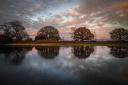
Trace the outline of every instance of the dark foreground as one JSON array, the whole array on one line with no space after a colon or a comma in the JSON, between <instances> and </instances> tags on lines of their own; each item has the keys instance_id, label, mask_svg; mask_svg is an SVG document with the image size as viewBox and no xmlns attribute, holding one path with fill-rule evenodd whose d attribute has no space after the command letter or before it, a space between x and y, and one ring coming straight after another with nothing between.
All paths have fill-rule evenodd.
<instances>
[{"instance_id":1,"label":"dark foreground","mask_svg":"<svg viewBox=\"0 0 128 85\"><path fill-rule=\"evenodd\" d=\"M61 45L56 45L52 46L52 45L47 46L49 45L44 46L44 43L42 46L41 44L33 46L33 45L29 46L25 46L21 44L23 46L17 45L18 46L13 45L7 46L8 45L2 46L0 46L0 85L128 85L128 47L124 45L113 46L111 45L105 46L84 45L65 45L67 46Z\"/></svg>"}]
</instances>

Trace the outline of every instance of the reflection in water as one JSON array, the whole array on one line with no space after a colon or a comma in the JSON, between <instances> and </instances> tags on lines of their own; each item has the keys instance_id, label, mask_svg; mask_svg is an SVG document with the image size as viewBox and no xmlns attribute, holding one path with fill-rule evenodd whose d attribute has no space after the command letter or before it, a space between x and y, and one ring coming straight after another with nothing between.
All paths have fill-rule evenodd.
<instances>
[{"instance_id":1,"label":"reflection in water","mask_svg":"<svg viewBox=\"0 0 128 85\"><path fill-rule=\"evenodd\" d=\"M58 56L60 47L56 46L51 47L53 46L46 46L44 47L36 47L37 51L38 49L38 54L42 57L46 58L47 59L56 58L54 57Z\"/></svg>"},{"instance_id":2,"label":"reflection in water","mask_svg":"<svg viewBox=\"0 0 128 85\"><path fill-rule=\"evenodd\" d=\"M128 48L126 47L110 47L111 49L110 55L111 54L115 57L119 58L123 58L128 57Z\"/></svg>"},{"instance_id":3,"label":"reflection in water","mask_svg":"<svg viewBox=\"0 0 128 85\"><path fill-rule=\"evenodd\" d=\"M1 50L0 48L0 54L3 54L5 56L5 60L9 62L11 64L17 65L21 64L23 60L25 57L26 53L32 49L32 47L19 47L5 46L0 46Z\"/></svg>"},{"instance_id":4,"label":"reflection in water","mask_svg":"<svg viewBox=\"0 0 128 85\"><path fill-rule=\"evenodd\" d=\"M0 83L3 82L0 85L10 85L8 84L15 85L53 85L103 85L128 85L128 76L127 78L128 70L128 58L122 59L118 59L112 56L111 54L113 53L118 55L122 55L122 57L128 55L127 50L127 48L111 47L111 49L112 53L110 54L110 49L106 46L98 46L94 47L88 46L76 46L72 48L72 46L63 47L40 47L33 48L30 52L31 48L21 47L9 47L1 46L0 53ZM18 65L17 66L13 66L9 63L14 64ZM44 59L46 58L53 58L55 59ZM78 59L81 58L87 58L86 60L84 59ZM39 57L41 56L45 58L43 58ZM59 56L55 58L54 58L55 56ZM122 80L125 79L126 81ZM27 55L24 54L28 53L27 54ZM59 49L59 48L60 48L60 52Z\"/></svg>"},{"instance_id":5,"label":"reflection in water","mask_svg":"<svg viewBox=\"0 0 128 85\"><path fill-rule=\"evenodd\" d=\"M85 58L89 57L92 52L94 52L94 47L90 46L77 46L73 47L74 51L73 51L75 56L79 58Z\"/></svg>"}]
</instances>

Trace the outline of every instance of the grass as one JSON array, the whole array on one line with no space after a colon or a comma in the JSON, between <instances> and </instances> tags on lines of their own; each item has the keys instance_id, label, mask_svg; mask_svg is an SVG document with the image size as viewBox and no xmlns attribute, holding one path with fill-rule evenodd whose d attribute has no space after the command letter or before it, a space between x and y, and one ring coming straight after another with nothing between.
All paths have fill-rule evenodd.
<instances>
[{"instance_id":1,"label":"grass","mask_svg":"<svg viewBox=\"0 0 128 85\"><path fill-rule=\"evenodd\" d=\"M4 45L18 46L115 46L124 47L128 47L128 42L121 42L107 41L100 41L94 42L92 41L88 42L90 41L84 42L78 42L66 41L68 42L65 41L63 42L49 42L35 43L20 43L6 44L1 44Z\"/></svg>"}]
</instances>

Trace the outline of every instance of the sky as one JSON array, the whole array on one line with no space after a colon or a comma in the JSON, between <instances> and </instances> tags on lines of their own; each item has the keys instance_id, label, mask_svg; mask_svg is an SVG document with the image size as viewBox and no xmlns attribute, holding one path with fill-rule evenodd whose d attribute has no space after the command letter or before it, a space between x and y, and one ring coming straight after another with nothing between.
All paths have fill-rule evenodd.
<instances>
[{"instance_id":1,"label":"sky","mask_svg":"<svg viewBox=\"0 0 128 85\"><path fill-rule=\"evenodd\" d=\"M34 36L35 36L38 30L45 26L53 26L58 29L61 37L65 39L71 39L71 36L74 28L85 27L91 30L91 32L95 34L97 40L98 39L109 39L109 32L116 28L123 28L128 29L128 0L0 0L0 24L3 24L4 22L8 22L12 21L17 20L21 21L25 27L29 35Z\"/></svg>"}]
</instances>

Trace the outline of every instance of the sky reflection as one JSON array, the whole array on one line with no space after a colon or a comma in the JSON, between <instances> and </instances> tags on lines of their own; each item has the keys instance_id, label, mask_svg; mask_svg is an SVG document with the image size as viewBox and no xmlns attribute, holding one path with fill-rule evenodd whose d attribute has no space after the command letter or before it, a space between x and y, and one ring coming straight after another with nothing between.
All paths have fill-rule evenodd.
<instances>
[{"instance_id":1,"label":"sky reflection","mask_svg":"<svg viewBox=\"0 0 128 85\"><path fill-rule=\"evenodd\" d=\"M49 81L53 81L55 84L55 81L59 81L64 83L64 85L66 85L67 81L70 81L71 85L73 84L71 83L75 83L78 85L82 83L83 84L87 83L88 84L93 83L87 79L92 79L92 81L99 83L99 82L102 83L102 81L106 80L109 81L113 81L109 83L111 83L116 81L120 82L127 80L127 73L128 61L127 63L128 58L126 57L121 59L111 55L111 49L110 47L102 46L98 46L94 47L90 47L95 49L94 50L93 52L92 50L88 57L84 58L79 58L74 55L74 48L72 47L60 47L58 54L57 53L56 57L48 59L38 54L38 50L35 50L35 48L32 49L32 51L28 51L24 59L20 65L7 64L5 61L2 61L6 58L5 57L4 55L0 55L0 68L4 68L0 71L0 74L8 71L9 70L11 71L7 74L13 76L12 75L12 73L15 77L20 75L21 79L25 77L31 80L32 78L35 79L33 82L41 81L42 78L44 82L45 81L48 79L52 79ZM51 54L52 50L49 51ZM46 51L46 53L48 53L48 51ZM7 75L6 74L2 74L5 75Z\"/></svg>"}]
</instances>

